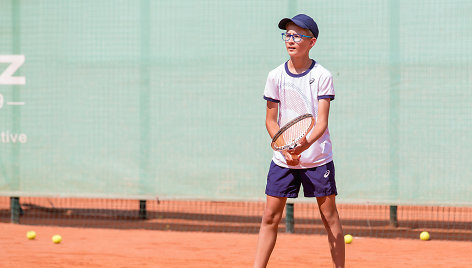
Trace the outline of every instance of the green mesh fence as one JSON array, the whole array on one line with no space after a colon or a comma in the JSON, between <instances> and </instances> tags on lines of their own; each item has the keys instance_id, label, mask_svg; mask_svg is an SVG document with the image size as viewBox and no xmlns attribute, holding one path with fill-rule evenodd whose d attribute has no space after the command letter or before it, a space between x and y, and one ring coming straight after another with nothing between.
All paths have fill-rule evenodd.
<instances>
[{"instance_id":1,"label":"green mesh fence","mask_svg":"<svg viewBox=\"0 0 472 268\"><path fill-rule=\"evenodd\" d=\"M272 152L265 128L265 102L262 95L267 73L288 58L276 24L282 18L304 12L314 17L320 27L320 36L310 55L333 73L337 99L331 105L330 124L340 203L385 205L467 207L472 205L472 163L470 159L472 130L472 49L472 3L468 1L151 1L34 1L0 0L0 196L7 196L40 197L130 199L190 200L259 202L264 199L265 180ZM302 198L294 202L308 202Z\"/></svg>"}]
</instances>

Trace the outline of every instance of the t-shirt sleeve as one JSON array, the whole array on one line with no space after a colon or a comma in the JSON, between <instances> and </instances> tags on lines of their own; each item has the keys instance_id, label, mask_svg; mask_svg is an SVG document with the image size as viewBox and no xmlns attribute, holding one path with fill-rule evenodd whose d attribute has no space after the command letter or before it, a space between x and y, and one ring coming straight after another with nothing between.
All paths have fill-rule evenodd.
<instances>
[{"instance_id":1,"label":"t-shirt sleeve","mask_svg":"<svg viewBox=\"0 0 472 268\"><path fill-rule=\"evenodd\" d=\"M278 84L272 72L268 75L264 91L264 95L263 97L265 100L273 102L278 103L280 102Z\"/></svg>"},{"instance_id":2,"label":"t-shirt sleeve","mask_svg":"<svg viewBox=\"0 0 472 268\"><path fill-rule=\"evenodd\" d=\"M329 99L334 100L335 97L335 93L333 83L332 75L329 73L328 74L322 77L321 77L318 90L318 99Z\"/></svg>"}]
</instances>

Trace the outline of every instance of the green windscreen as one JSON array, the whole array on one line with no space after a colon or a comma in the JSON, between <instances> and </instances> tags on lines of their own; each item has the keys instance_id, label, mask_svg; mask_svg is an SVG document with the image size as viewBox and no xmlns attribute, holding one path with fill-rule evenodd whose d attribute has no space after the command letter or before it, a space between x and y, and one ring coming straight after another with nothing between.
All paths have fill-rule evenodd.
<instances>
[{"instance_id":1,"label":"green windscreen","mask_svg":"<svg viewBox=\"0 0 472 268\"><path fill-rule=\"evenodd\" d=\"M310 56L333 73L336 97L331 106L329 127L333 143L339 201L348 203L472 205L472 144L469 140L472 136L472 1L251 1L56 1L50 0L30 1L0 0L0 196L33 196L231 200L262 200L272 152L265 126L265 101L262 97L268 72L289 59L277 25L280 19L302 13L312 16L320 28L319 38Z\"/></svg>"}]
</instances>

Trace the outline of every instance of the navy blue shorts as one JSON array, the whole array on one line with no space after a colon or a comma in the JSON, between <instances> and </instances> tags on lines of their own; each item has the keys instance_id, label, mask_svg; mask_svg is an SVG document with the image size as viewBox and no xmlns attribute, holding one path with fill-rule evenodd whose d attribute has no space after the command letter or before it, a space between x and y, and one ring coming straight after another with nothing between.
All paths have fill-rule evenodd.
<instances>
[{"instance_id":1,"label":"navy blue shorts","mask_svg":"<svg viewBox=\"0 0 472 268\"><path fill-rule=\"evenodd\" d=\"M298 197L301 184L303 185L304 197L320 197L332 195L337 195L337 191L335 181L335 170L333 161L321 166L305 169L291 169L278 166L272 160L267 178L266 194L272 196L294 198Z\"/></svg>"}]
</instances>

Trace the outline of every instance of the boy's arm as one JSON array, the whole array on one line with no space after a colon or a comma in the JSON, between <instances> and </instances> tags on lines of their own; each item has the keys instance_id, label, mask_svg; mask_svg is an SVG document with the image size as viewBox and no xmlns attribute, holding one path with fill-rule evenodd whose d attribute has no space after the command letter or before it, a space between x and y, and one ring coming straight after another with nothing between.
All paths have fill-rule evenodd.
<instances>
[{"instance_id":1,"label":"boy's arm","mask_svg":"<svg viewBox=\"0 0 472 268\"><path fill-rule=\"evenodd\" d=\"M318 105L318 116L316 124L311 134L307 139L307 141L310 145L312 144L323 135L326 130L328 126L328 122L330 105L330 99L328 98L326 99L320 99Z\"/></svg>"},{"instance_id":2,"label":"boy's arm","mask_svg":"<svg viewBox=\"0 0 472 268\"><path fill-rule=\"evenodd\" d=\"M269 134L272 139L279 129L280 128L277 122L278 112L278 103L267 101L266 116L266 127Z\"/></svg>"},{"instance_id":3,"label":"boy's arm","mask_svg":"<svg viewBox=\"0 0 472 268\"><path fill-rule=\"evenodd\" d=\"M280 128L277 122L278 114L278 103L267 101L266 116L266 127L269 134L272 139ZM287 165L291 165L294 166L299 164L299 160L298 157L293 156L289 153L287 151L283 151L281 152L286 160L287 164Z\"/></svg>"},{"instance_id":4,"label":"boy's arm","mask_svg":"<svg viewBox=\"0 0 472 268\"><path fill-rule=\"evenodd\" d=\"M328 126L328 122L330 103L330 99L328 98L326 99L320 99L318 105L318 116L317 121L309 137L307 137L299 141L299 145L292 150L289 150L289 153L294 154L301 154L305 150L309 148L313 143L323 135L326 130Z\"/></svg>"}]
</instances>

